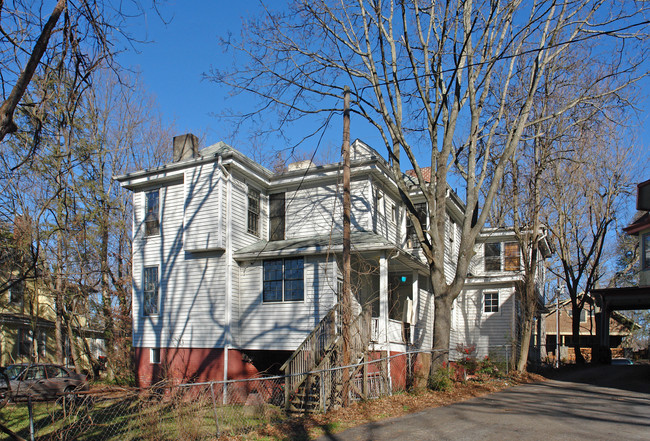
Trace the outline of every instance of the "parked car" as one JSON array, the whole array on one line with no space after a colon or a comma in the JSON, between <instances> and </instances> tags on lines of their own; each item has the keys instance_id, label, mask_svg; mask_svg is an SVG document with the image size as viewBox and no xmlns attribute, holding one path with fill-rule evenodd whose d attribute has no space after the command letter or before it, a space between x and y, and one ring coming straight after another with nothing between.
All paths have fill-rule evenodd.
<instances>
[{"instance_id":1,"label":"parked car","mask_svg":"<svg viewBox=\"0 0 650 441\"><path fill-rule=\"evenodd\" d=\"M11 400L23 400L29 397L36 400L45 400L54 399L59 396L77 391L88 390L88 383L85 375L78 374L62 366L51 364L16 364L7 366L4 371L10 382L11 390L9 391L6 383L5 376L0 376L0 398L4 398L8 392Z\"/></svg>"},{"instance_id":2,"label":"parked car","mask_svg":"<svg viewBox=\"0 0 650 441\"><path fill-rule=\"evenodd\" d=\"M611 360L611 365L632 365L634 364L633 361L627 358L615 358Z\"/></svg>"}]
</instances>

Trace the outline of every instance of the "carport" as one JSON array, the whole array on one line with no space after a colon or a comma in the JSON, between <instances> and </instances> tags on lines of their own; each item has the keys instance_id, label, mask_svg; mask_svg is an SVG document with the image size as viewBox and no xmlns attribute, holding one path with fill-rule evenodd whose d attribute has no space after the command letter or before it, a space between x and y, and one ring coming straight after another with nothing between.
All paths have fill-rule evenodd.
<instances>
[{"instance_id":1,"label":"carport","mask_svg":"<svg viewBox=\"0 0 650 441\"><path fill-rule=\"evenodd\" d=\"M603 363L609 363L611 360L611 351L609 345L609 322L612 311L650 309L650 287L645 286L643 287L609 288L592 290L591 294L595 301L596 305L596 312L595 316L598 345L594 350L593 359Z\"/></svg>"}]
</instances>

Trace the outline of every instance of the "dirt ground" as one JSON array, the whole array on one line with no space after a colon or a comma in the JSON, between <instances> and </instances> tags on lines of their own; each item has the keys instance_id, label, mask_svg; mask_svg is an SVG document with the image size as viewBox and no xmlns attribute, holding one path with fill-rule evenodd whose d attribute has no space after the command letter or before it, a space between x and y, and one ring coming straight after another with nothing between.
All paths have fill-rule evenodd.
<instances>
[{"instance_id":1,"label":"dirt ground","mask_svg":"<svg viewBox=\"0 0 650 441\"><path fill-rule=\"evenodd\" d=\"M269 426L252 434L247 435L245 439L290 440L307 440L316 438L326 433L337 432L366 423L378 421L420 411L427 408L443 406L502 390L515 385L543 381L545 377L535 374L525 373L523 374L512 374L502 379L492 379L480 382L471 380L454 384L453 388L445 392L438 391L422 390L409 393L402 393L379 399L358 402L347 408L342 408L323 414L315 414L293 419L286 423L274 426Z\"/></svg>"}]
</instances>

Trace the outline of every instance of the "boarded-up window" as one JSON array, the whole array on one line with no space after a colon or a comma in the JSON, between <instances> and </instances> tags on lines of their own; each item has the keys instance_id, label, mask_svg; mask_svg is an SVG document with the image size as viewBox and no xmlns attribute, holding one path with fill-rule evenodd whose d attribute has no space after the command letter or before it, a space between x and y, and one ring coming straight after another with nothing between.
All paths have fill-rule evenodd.
<instances>
[{"instance_id":1,"label":"boarded-up window","mask_svg":"<svg viewBox=\"0 0 650 441\"><path fill-rule=\"evenodd\" d=\"M285 240L285 193L278 193L269 195L270 225L270 240Z\"/></svg>"},{"instance_id":2,"label":"boarded-up window","mask_svg":"<svg viewBox=\"0 0 650 441\"><path fill-rule=\"evenodd\" d=\"M501 271L501 243L497 242L493 243L484 243L484 258L485 270L486 272L493 271Z\"/></svg>"},{"instance_id":3,"label":"boarded-up window","mask_svg":"<svg viewBox=\"0 0 650 441\"><path fill-rule=\"evenodd\" d=\"M516 271L520 270L520 251L519 246L517 242L509 242L504 244L504 253L505 257L504 262L506 271Z\"/></svg>"}]
</instances>

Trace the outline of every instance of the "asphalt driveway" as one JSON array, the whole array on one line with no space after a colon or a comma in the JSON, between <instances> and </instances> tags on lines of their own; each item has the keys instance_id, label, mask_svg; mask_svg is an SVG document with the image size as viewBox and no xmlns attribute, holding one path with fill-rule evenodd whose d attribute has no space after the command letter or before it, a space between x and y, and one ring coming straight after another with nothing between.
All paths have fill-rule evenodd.
<instances>
[{"instance_id":1,"label":"asphalt driveway","mask_svg":"<svg viewBox=\"0 0 650 441\"><path fill-rule=\"evenodd\" d=\"M513 439L542 440L650 440L650 365L636 366L604 366L564 372L545 382L518 386L504 391L444 407L435 408L414 414L357 427L334 435L330 434L320 437L320 441L334 440L347 441L384 440L388 441L407 440L507 440Z\"/></svg>"}]
</instances>

